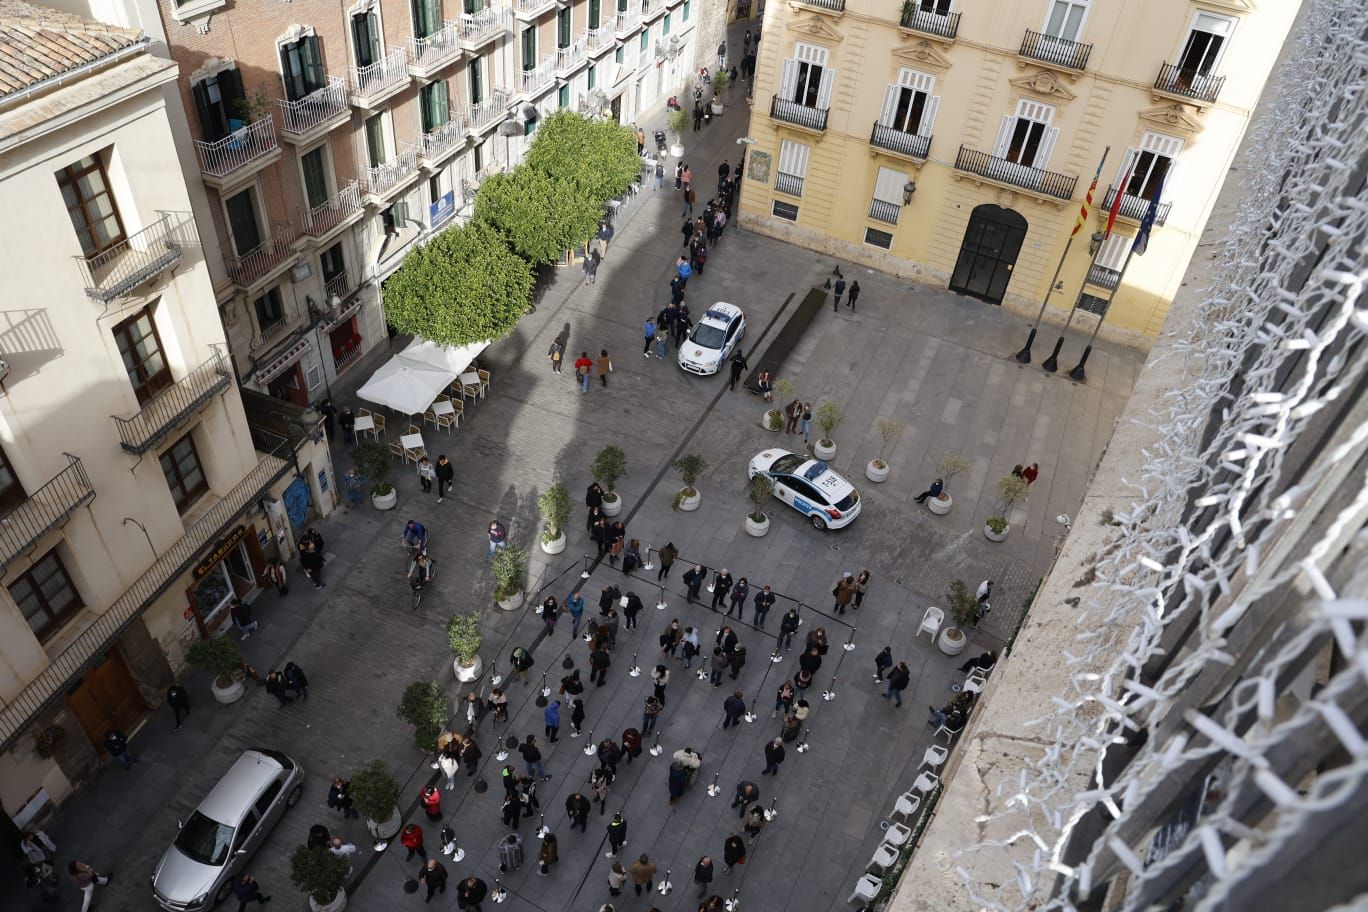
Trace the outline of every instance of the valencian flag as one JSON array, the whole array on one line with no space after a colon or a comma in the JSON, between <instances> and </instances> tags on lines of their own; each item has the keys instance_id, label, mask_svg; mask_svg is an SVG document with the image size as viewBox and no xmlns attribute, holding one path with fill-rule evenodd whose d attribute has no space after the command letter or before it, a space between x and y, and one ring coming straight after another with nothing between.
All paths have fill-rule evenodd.
<instances>
[{"instance_id":1,"label":"valencian flag","mask_svg":"<svg viewBox=\"0 0 1368 912\"><path fill-rule=\"evenodd\" d=\"M1080 209L1075 227L1071 233L1071 237L1075 236L1086 222L1091 204L1093 200L1093 195L1097 187L1100 178L1100 174L1105 160L1105 154L1103 158L1099 163L1099 165L1090 186L1086 192L1085 199Z\"/></svg>"},{"instance_id":2,"label":"valencian flag","mask_svg":"<svg viewBox=\"0 0 1368 912\"><path fill-rule=\"evenodd\" d=\"M1164 177L1162 175L1155 189L1132 247L1132 253L1136 255L1142 255L1146 252L1149 235L1156 219L1158 206L1162 194Z\"/></svg>"},{"instance_id":3,"label":"valencian flag","mask_svg":"<svg viewBox=\"0 0 1368 912\"><path fill-rule=\"evenodd\" d=\"M1113 228L1126 191L1129 185L1133 171L1134 160L1127 168L1124 176L1114 196L1114 200L1110 210L1104 233L1104 241L1109 238Z\"/></svg>"}]
</instances>

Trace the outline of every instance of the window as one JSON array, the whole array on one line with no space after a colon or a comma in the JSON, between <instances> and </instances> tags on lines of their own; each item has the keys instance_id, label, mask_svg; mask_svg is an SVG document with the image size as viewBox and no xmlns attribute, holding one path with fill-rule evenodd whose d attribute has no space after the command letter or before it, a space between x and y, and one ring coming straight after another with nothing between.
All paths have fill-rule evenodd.
<instances>
[{"instance_id":1,"label":"window","mask_svg":"<svg viewBox=\"0 0 1368 912\"><path fill-rule=\"evenodd\" d=\"M567 84L558 87L558 106L562 111L570 107L570 86Z\"/></svg>"},{"instance_id":2,"label":"window","mask_svg":"<svg viewBox=\"0 0 1368 912\"><path fill-rule=\"evenodd\" d=\"M115 200L109 188L104 162L101 156L88 156L56 173L56 177L65 204L85 256L91 257L120 243L126 238Z\"/></svg>"},{"instance_id":3,"label":"window","mask_svg":"<svg viewBox=\"0 0 1368 912\"><path fill-rule=\"evenodd\" d=\"M886 250L891 248L893 237L891 233L870 227L866 227L865 232L864 243L881 248Z\"/></svg>"},{"instance_id":4,"label":"window","mask_svg":"<svg viewBox=\"0 0 1368 912\"><path fill-rule=\"evenodd\" d=\"M1095 261L1097 265L1119 272L1122 268L1134 239L1114 232L1103 243L1098 251Z\"/></svg>"},{"instance_id":5,"label":"window","mask_svg":"<svg viewBox=\"0 0 1368 912\"><path fill-rule=\"evenodd\" d=\"M113 332L123 365L139 403L144 405L162 391L172 385L172 377L153 318L153 311L150 306L115 326Z\"/></svg>"},{"instance_id":6,"label":"window","mask_svg":"<svg viewBox=\"0 0 1368 912\"><path fill-rule=\"evenodd\" d=\"M83 604L55 549L46 554L8 587L11 595L34 633L41 641L54 634L64 620L82 608Z\"/></svg>"},{"instance_id":7,"label":"window","mask_svg":"<svg viewBox=\"0 0 1368 912\"><path fill-rule=\"evenodd\" d=\"M317 389L322 383L322 373L320 365L316 363L310 363L306 369L306 385L311 390Z\"/></svg>"},{"instance_id":8,"label":"window","mask_svg":"<svg viewBox=\"0 0 1368 912\"><path fill-rule=\"evenodd\" d=\"M557 15L557 47L562 49L570 47L571 41L571 11L568 7L558 10Z\"/></svg>"},{"instance_id":9,"label":"window","mask_svg":"<svg viewBox=\"0 0 1368 912\"><path fill-rule=\"evenodd\" d=\"M808 162L809 148L803 144L787 140L781 142L775 189L780 192L795 196L801 195Z\"/></svg>"},{"instance_id":10,"label":"window","mask_svg":"<svg viewBox=\"0 0 1368 912\"><path fill-rule=\"evenodd\" d=\"M484 170L484 143L474 146L472 157L472 165L475 173L478 174Z\"/></svg>"},{"instance_id":11,"label":"window","mask_svg":"<svg viewBox=\"0 0 1368 912\"><path fill-rule=\"evenodd\" d=\"M828 67L829 52L825 48L799 43L794 46L794 57L785 60L781 80L781 98L803 106L821 109L828 108L835 71Z\"/></svg>"},{"instance_id":12,"label":"window","mask_svg":"<svg viewBox=\"0 0 1368 912\"><path fill-rule=\"evenodd\" d=\"M485 0L464 0L463 8L465 13L472 15L484 9L487 5Z\"/></svg>"},{"instance_id":13,"label":"window","mask_svg":"<svg viewBox=\"0 0 1368 912\"><path fill-rule=\"evenodd\" d=\"M0 510L9 511L24 501L27 496L26 492L9 462L7 455L0 448Z\"/></svg>"},{"instance_id":14,"label":"window","mask_svg":"<svg viewBox=\"0 0 1368 912\"><path fill-rule=\"evenodd\" d=\"M368 156L371 167L377 167L387 162L387 150L385 140L384 117L383 111L372 116L364 122L364 129Z\"/></svg>"},{"instance_id":15,"label":"window","mask_svg":"<svg viewBox=\"0 0 1368 912\"><path fill-rule=\"evenodd\" d=\"M253 189L249 188L225 200L225 207L229 228L236 256L244 256L260 247L263 241L262 235L259 227Z\"/></svg>"},{"instance_id":16,"label":"window","mask_svg":"<svg viewBox=\"0 0 1368 912\"><path fill-rule=\"evenodd\" d=\"M640 53L644 56L648 50L649 38L649 30L643 29L639 36L638 49Z\"/></svg>"},{"instance_id":17,"label":"window","mask_svg":"<svg viewBox=\"0 0 1368 912\"><path fill-rule=\"evenodd\" d=\"M614 62L619 65L623 65L625 58L625 49L622 45L615 48L614 55Z\"/></svg>"},{"instance_id":18,"label":"window","mask_svg":"<svg viewBox=\"0 0 1368 912\"><path fill-rule=\"evenodd\" d=\"M245 94L240 73L236 68L222 71L192 85L192 92L202 136L206 142L214 142L245 125L245 119L240 108L245 99Z\"/></svg>"},{"instance_id":19,"label":"window","mask_svg":"<svg viewBox=\"0 0 1368 912\"><path fill-rule=\"evenodd\" d=\"M325 156L325 147L321 145L305 154L300 158L305 190L308 207L312 210L322 205L327 201L329 194Z\"/></svg>"},{"instance_id":20,"label":"window","mask_svg":"<svg viewBox=\"0 0 1368 912\"><path fill-rule=\"evenodd\" d=\"M601 25L601 0L590 0L588 7L588 21L587 28L592 29L598 29Z\"/></svg>"},{"instance_id":21,"label":"window","mask_svg":"<svg viewBox=\"0 0 1368 912\"><path fill-rule=\"evenodd\" d=\"M400 200L381 212L382 225L386 236L397 236L401 228L408 220L407 202Z\"/></svg>"},{"instance_id":22,"label":"window","mask_svg":"<svg viewBox=\"0 0 1368 912\"><path fill-rule=\"evenodd\" d=\"M191 434L187 434L171 446L160 458L161 468L178 510L182 512L209 489Z\"/></svg>"},{"instance_id":23,"label":"window","mask_svg":"<svg viewBox=\"0 0 1368 912\"><path fill-rule=\"evenodd\" d=\"M423 133L429 133L449 123L449 95L446 81L440 80L422 87L420 91L420 104Z\"/></svg>"},{"instance_id":24,"label":"window","mask_svg":"<svg viewBox=\"0 0 1368 912\"><path fill-rule=\"evenodd\" d=\"M259 331L264 333L269 329L283 322L285 317L279 286L271 289L254 301L254 310Z\"/></svg>"},{"instance_id":25,"label":"window","mask_svg":"<svg viewBox=\"0 0 1368 912\"><path fill-rule=\"evenodd\" d=\"M950 12L952 5L951 0L918 0L918 7L920 11L942 16L946 15Z\"/></svg>"},{"instance_id":26,"label":"window","mask_svg":"<svg viewBox=\"0 0 1368 912\"><path fill-rule=\"evenodd\" d=\"M263 818L267 816L271 809L272 804L282 789L283 782L279 777L271 782L256 801L254 807L258 814Z\"/></svg>"},{"instance_id":27,"label":"window","mask_svg":"<svg viewBox=\"0 0 1368 912\"><path fill-rule=\"evenodd\" d=\"M909 177L904 173L892 168L880 167L876 179L870 213L870 217L892 224L897 224L898 216L903 203L903 192Z\"/></svg>"},{"instance_id":28,"label":"window","mask_svg":"<svg viewBox=\"0 0 1368 912\"><path fill-rule=\"evenodd\" d=\"M685 1L682 7L682 13L681 17L682 21L687 23L689 21L691 12L691 0L685 0Z\"/></svg>"},{"instance_id":29,"label":"window","mask_svg":"<svg viewBox=\"0 0 1368 912\"><path fill-rule=\"evenodd\" d=\"M586 77L587 89L592 91L596 86L596 65L590 65L587 70Z\"/></svg>"},{"instance_id":30,"label":"window","mask_svg":"<svg viewBox=\"0 0 1368 912\"><path fill-rule=\"evenodd\" d=\"M320 267L325 284L331 292L335 281L341 277L345 277L346 269L342 243L338 242L327 249L320 256Z\"/></svg>"},{"instance_id":31,"label":"window","mask_svg":"<svg viewBox=\"0 0 1368 912\"><path fill-rule=\"evenodd\" d=\"M313 35L306 35L298 40L281 46L280 52L285 91L288 99L292 101L298 100L326 86L326 77L322 61L321 49L318 38Z\"/></svg>"},{"instance_id":32,"label":"window","mask_svg":"<svg viewBox=\"0 0 1368 912\"><path fill-rule=\"evenodd\" d=\"M1179 58L1178 69L1188 75L1210 75L1218 64L1227 41L1234 27L1234 19L1205 12L1197 12L1195 16Z\"/></svg>"},{"instance_id":33,"label":"window","mask_svg":"<svg viewBox=\"0 0 1368 912\"><path fill-rule=\"evenodd\" d=\"M772 214L776 217L796 222L799 210L797 206L792 204L775 200L772 206Z\"/></svg>"},{"instance_id":34,"label":"window","mask_svg":"<svg viewBox=\"0 0 1368 912\"><path fill-rule=\"evenodd\" d=\"M1079 36L1088 6L1088 0L1054 0L1051 4L1043 30L1045 35L1070 41L1077 41Z\"/></svg>"},{"instance_id":35,"label":"window","mask_svg":"<svg viewBox=\"0 0 1368 912\"><path fill-rule=\"evenodd\" d=\"M1004 116L994 153L996 157L1027 167L1040 168L1046 167L1059 132L1058 128L1050 127L1055 109L1051 106L1028 100L1019 100L1016 115Z\"/></svg>"},{"instance_id":36,"label":"window","mask_svg":"<svg viewBox=\"0 0 1368 912\"><path fill-rule=\"evenodd\" d=\"M521 70L528 71L536 68L536 29L534 25L523 29L521 36Z\"/></svg>"},{"instance_id":37,"label":"window","mask_svg":"<svg viewBox=\"0 0 1368 912\"><path fill-rule=\"evenodd\" d=\"M469 97L472 105L480 104L484 100L483 81L483 58L475 57L467 66L469 90Z\"/></svg>"},{"instance_id":38,"label":"window","mask_svg":"<svg viewBox=\"0 0 1368 912\"><path fill-rule=\"evenodd\" d=\"M415 37L422 38L430 36L444 27L441 0L413 0L411 5ZM472 13L477 10L467 8L466 13ZM468 0L467 7L472 6Z\"/></svg>"},{"instance_id":39,"label":"window","mask_svg":"<svg viewBox=\"0 0 1368 912\"><path fill-rule=\"evenodd\" d=\"M381 47L379 21L374 9L352 15L351 24L357 68L368 67L380 61L383 55Z\"/></svg>"},{"instance_id":40,"label":"window","mask_svg":"<svg viewBox=\"0 0 1368 912\"><path fill-rule=\"evenodd\" d=\"M666 13L662 22L662 36L667 36L670 34L672 13Z\"/></svg>"},{"instance_id":41,"label":"window","mask_svg":"<svg viewBox=\"0 0 1368 912\"><path fill-rule=\"evenodd\" d=\"M934 79L931 75L907 68L900 68L898 83L887 87L880 123L884 126L906 133L924 136L931 136L940 98L930 94L934 85Z\"/></svg>"},{"instance_id":42,"label":"window","mask_svg":"<svg viewBox=\"0 0 1368 912\"><path fill-rule=\"evenodd\" d=\"M1181 139L1160 134L1147 132L1142 139L1140 150L1130 150L1117 179L1123 179L1129 166L1131 177L1124 190L1125 194L1149 201L1154 199L1157 193L1167 198L1168 193L1160 190L1161 186L1167 187L1183 144Z\"/></svg>"}]
</instances>

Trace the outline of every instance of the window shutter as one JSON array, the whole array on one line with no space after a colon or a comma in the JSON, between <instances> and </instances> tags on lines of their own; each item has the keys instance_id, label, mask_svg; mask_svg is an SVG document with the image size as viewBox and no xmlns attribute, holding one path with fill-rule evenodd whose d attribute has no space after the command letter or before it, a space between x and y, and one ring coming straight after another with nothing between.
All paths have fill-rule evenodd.
<instances>
[{"instance_id":1,"label":"window shutter","mask_svg":"<svg viewBox=\"0 0 1368 912\"><path fill-rule=\"evenodd\" d=\"M192 93L196 108L202 135L205 141L212 142L222 138L225 133L223 125L215 115L212 109L208 89L208 81L203 81L192 85Z\"/></svg>"},{"instance_id":2,"label":"window shutter","mask_svg":"<svg viewBox=\"0 0 1368 912\"><path fill-rule=\"evenodd\" d=\"M1114 232L1103 244L1098 254L1096 262L1100 265L1115 270L1120 270L1125 260L1126 254L1134 239Z\"/></svg>"},{"instance_id":3,"label":"window shutter","mask_svg":"<svg viewBox=\"0 0 1368 912\"><path fill-rule=\"evenodd\" d=\"M994 148L993 153L994 157L1001 158L1005 156L1010 142L1016 119L1014 115L1003 115L999 133Z\"/></svg>"},{"instance_id":4,"label":"window shutter","mask_svg":"<svg viewBox=\"0 0 1368 912\"><path fill-rule=\"evenodd\" d=\"M443 80L438 82L434 100L434 107L435 121L438 126L444 126L449 123L449 91L447 82Z\"/></svg>"},{"instance_id":5,"label":"window shutter","mask_svg":"<svg viewBox=\"0 0 1368 912\"><path fill-rule=\"evenodd\" d=\"M879 121L880 124L887 127L892 125L900 90L900 86L891 85L886 88L885 98Z\"/></svg>"},{"instance_id":6,"label":"window shutter","mask_svg":"<svg viewBox=\"0 0 1368 912\"><path fill-rule=\"evenodd\" d=\"M1050 127L1045 129L1032 167L1043 169L1047 166L1060 131L1059 128Z\"/></svg>"},{"instance_id":7,"label":"window shutter","mask_svg":"<svg viewBox=\"0 0 1368 912\"><path fill-rule=\"evenodd\" d=\"M918 129L918 135L931 137L940 99L940 96L929 96L924 107L922 121Z\"/></svg>"},{"instance_id":8,"label":"window shutter","mask_svg":"<svg viewBox=\"0 0 1368 912\"><path fill-rule=\"evenodd\" d=\"M929 95L934 88L934 77L930 74L903 67L899 71L899 85L923 92Z\"/></svg>"},{"instance_id":9,"label":"window shutter","mask_svg":"<svg viewBox=\"0 0 1368 912\"><path fill-rule=\"evenodd\" d=\"M785 60L781 75L780 90L780 98L787 100L792 100L796 87L799 61L791 58Z\"/></svg>"},{"instance_id":10,"label":"window shutter","mask_svg":"<svg viewBox=\"0 0 1368 912\"><path fill-rule=\"evenodd\" d=\"M836 72L833 68L823 68L819 88L817 103L818 109L828 109L830 106L830 98Z\"/></svg>"},{"instance_id":11,"label":"window shutter","mask_svg":"<svg viewBox=\"0 0 1368 912\"><path fill-rule=\"evenodd\" d=\"M799 178L805 178L808 159L808 146L787 140L782 140L781 145L779 166L778 171Z\"/></svg>"},{"instance_id":12,"label":"window shutter","mask_svg":"<svg viewBox=\"0 0 1368 912\"><path fill-rule=\"evenodd\" d=\"M877 176L873 195L875 199L896 206L902 206L902 189L907 182L907 176L903 173L891 168L881 167Z\"/></svg>"},{"instance_id":13,"label":"window shutter","mask_svg":"<svg viewBox=\"0 0 1368 912\"><path fill-rule=\"evenodd\" d=\"M326 77L323 69L321 51L318 36L310 35L302 39L301 56L305 69L306 91L311 92L323 87L326 83Z\"/></svg>"},{"instance_id":14,"label":"window shutter","mask_svg":"<svg viewBox=\"0 0 1368 912\"><path fill-rule=\"evenodd\" d=\"M794 58L801 62L805 62L826 68L829 58L829 51L825 48L818 46L801 43L795 43Z\"/></svg>"}]
</instances>

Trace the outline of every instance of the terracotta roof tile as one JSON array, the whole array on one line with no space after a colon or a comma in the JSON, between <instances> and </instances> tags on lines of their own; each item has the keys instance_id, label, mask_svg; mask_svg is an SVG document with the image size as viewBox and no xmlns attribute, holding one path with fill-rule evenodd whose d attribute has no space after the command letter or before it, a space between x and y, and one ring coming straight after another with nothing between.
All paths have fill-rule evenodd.
<instances>
[{"instance_id":1,"label":"terracotta roof tile","mask_svg":"<svg viewBox=\"0 0 1368 912\"><path fill-rule=\"evenodd\" d=\"M70 13L38 6L19 0L0 0L0 99L51 78L98 60L143 40L139 30L107 25Z\"/></svg>"}]
</instances>

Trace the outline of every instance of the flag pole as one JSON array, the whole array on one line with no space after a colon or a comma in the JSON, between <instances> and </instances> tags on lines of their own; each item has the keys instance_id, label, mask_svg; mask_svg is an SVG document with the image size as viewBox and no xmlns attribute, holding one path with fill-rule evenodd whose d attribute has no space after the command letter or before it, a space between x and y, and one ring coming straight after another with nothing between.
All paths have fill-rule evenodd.
<instances>
[{"instance_id":1,"label":"flag pole","mask_svg":"<svg viewBox=\"0 0 1368 912\"><path fill-rule=\"evenodd\" d=\"M1102 169L1109 154L1110 146L1104 148L1103 155L1092 183L1086 194L1079 220L1068 239L1053 276L1047 288L1039 310L1024 346L1015 356L1018 363L1027 364L1031 363L1031 350L1037 334L1038 328L1048 304L1049 298L1053 292L1074 239L1086 220L1088 207L1092 200L1092 194L1096 187Z\"/></svg>"},{"instance_id":2,"label":"flag pole","mask_svg":"<svg viewBox=\"0 0 1368 912\"><path fill-rule=\"evenodd\" d=\"M1085 365L1091 353L1094 341L1120 286L1126 270L1135 252L1133 245L1128 251L1117 280L1116 286L1108 297L1104 308L1101 313L1078 363L1068 374L1070 379L1079 382L1086 382Z\"/></svg>"}]
</instances>

